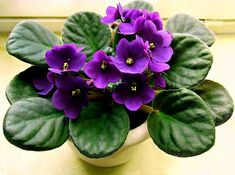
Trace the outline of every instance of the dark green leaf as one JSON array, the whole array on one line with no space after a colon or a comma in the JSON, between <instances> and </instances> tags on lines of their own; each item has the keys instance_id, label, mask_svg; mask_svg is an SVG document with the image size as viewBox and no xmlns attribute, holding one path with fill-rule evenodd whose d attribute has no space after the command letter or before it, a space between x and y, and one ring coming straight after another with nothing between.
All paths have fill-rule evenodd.
<instances>
[{"instance_id":1,"label":"dark green leaf","mask_svg":"<svg viewBox=\"0 0 235 175\"><path fill-rule=\"evenodd\" d=\"M45 55L46 51L50 49L54 45L60 45L61 43L60 39L54 34L45 27L35 22L31 21L23 21L16 25L10 34L9 38L8 38L6 47L9 54L10 54L27 63L34 64L32 65L46 66Z\"/></svg>"},{"instance_id":2,"label":"dark green leaf","mask_svg":"<svg viewBox=\"0 0 235 175\"><path fill-rule=\"evenodd\" d=\"M222 124L228 120L232 115L234 107L232 98L228 92L223 86L218 83L214 82L210 80L205 80L203 83L198 86L194 87L192 90L198 94L205 102L207 104L211 111L212 116L214 120L216 126Z\"/></svg>"},{"instance_id":3,"label":"dark green leaf","mask_svg":"<svg viewBox=\"0 0 235 175\"><path fill-rule=\"evenodd\" d=\"M45 75L46 77L47 69L48 68L43 68L34 66L27 69L14 77L11 81L6 90L6 95L8 100L11 104L17 101L31 97L37 97L40 95L38 95L36 90L33 86L33 80L43 78Z\"/></svg>"},{"instance_id":4,"label":"dark green leaf","mask_svg":"<svg viewBox=\"0 0 235 175\"><path fill-rule=\"evenodd\" d=\"M124 143L126 139L127 135L129 131L129 122L128 115L122 106L118 105L109 106L102 103L91 102L88 107L83 110L77 120L71 121L69 127L70 135L75 145L81 153L91 158L99 158L104 157L110 155L119 149Z\"/></svg>"},{"instance_id":5,"label":"dark green leaf","mask_svg":"<svg viewBox=\"0 0 235 175\"><path fill-rule=\"evenodd\" d=\"M46 99L38 97L33 97L35 98L30 98L18 101L11 106L8 110L5 116L3 126L4 134L8 141L16 146L26 150L42 151L56 148L60 146L67 140L69 135L68 130L68 121L64 116L63 112L55 110L52 105L50 101Z\"/></svg>"},{"instance_id":6,"label":"dark green leaf","mask_svg":"<svg viewBox=\"0 0 235 175\"><path fill-rule=\"evenodd\" d=\"M215 41L215 34L203 23L197 19L187 14L176 14L176 15L168 19L165 26L166 30L173 33L185 33L190 34L196 37L197 37L207 44L209 46L213 45Z\"/></svg>"},{"instance_id":7,"label":"dark green leaf","mask_svg":"<svg viewBox=\"0 0 235 175\"><path fill-rule=\"evenodd\" d=\"M88 56L88 60L90 60L93 53L94 53L98 50L103 49L111 44L111 34L110 29L108 25L105 25L100 22L101 16L95 13L91 12L79 12L69 17L66 21L64 25L63 32L62 36L65 43L76 43L80 48L81 46L85 47L84 51L87 55Z\"/></svg>"},{"instance_id":8,"label":"dark green leaf","mask_svg":"<svg viewBox=\"0 0 235 175\"><path fill-rule=\"evenodd\" d=\"M154 102L154 109L158 109L149 115L148 122L148 129L151 137L157 146L164 151L169 154L177 156L182 157L194 156L202 153L208 150L213 146L215 138L215 128L213 120L208 107L198 95L191 91L186 89L180 89L173 91L164 91L159 94L156 98Z\"/></svg>"},{"instance_id":9,"label":"dark green leaf","mask_svg":"<svg viewBox=\"0 0 235 175\"><path fill-rule=\"evenodd\" d=\"M135 0L137 1L133 1L129 3L126 5L125 6L125 7L130 8L145 9L151 12L154 10L154 7L148 2L140 0Z\"/></svg>"},{"instance_id":10,"label":"dark green leaf","mask_svg":"<svg viewBox=\"0 0 235 175\"><path fill-rule=\"evenodd\" d=\"M191 35L185 34L175 34L171 46L174 51L174 53L169 63L171 67L169 71L166 72L166 75L164 75L167 84L167 88L170 89L185 87L185 88L192 87L197 85L204 80L208 73L211 67L213 61L213 57L210 51L208 46L200 40L196 38Z\"/></svg>"}]
</instances>

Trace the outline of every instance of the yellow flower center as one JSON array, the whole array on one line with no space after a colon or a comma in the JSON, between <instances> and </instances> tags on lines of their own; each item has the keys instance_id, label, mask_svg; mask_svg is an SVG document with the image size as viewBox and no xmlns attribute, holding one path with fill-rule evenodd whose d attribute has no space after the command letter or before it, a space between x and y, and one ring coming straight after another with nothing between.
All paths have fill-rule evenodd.
<instances>
[{"instance_id":1,"label":"yellow flower center","mask_svg":"<svg viewBox=\"0 0 235 175\"><path fill-rule=\"evenodd\" d=\"M150 43L149 46L151 51L152 50L156 48L154 47L156 47L154 43Z\"/></svg>"},{"instance_id":2,"label":"yellow flower center","mask_svg":"<svg viewBox=\"0 0 235 175\"><path fill-rule=\"evenodd\" d=\"M132 91L136 92L137 90L137 83L133 82L131 86L131 91Z\"/></svg>"},{"instance_id":3,"label":"yellow flower center","mask_svg":"<svg viewBox=\"0 0 235 175\"><path fill-rule=\"evenodd\" d=\"M68 70L69 66L67 62L66 61L63 65L63 70L65 70L63 71Z\"/></svg>"},{"instance_id":4,"label":"yellow flower center","mask_svg":"<svg viewBox=\"0 0 235 175\"><path fill-rule=\"evenodd\" d=\"M103 61L102 60L101 69L104 70L107 68L107 62Z\"/></svg>"},{"instance_id":5,"label":"yellow flower center","mask_svg":"<svg viewBox=\"0 0 235 175\"><path fill-rule=\"evenodd\" d=\"M131 65L135 62L134 61L133 59L129 57L129 58L126 59L126 64Z\"/></svg>"},{"instance_id":6,"label":"yellow flower center","mask_svg":"<svg viewBox=\"0 0 235 175\"><path fill-rule=\"evenodd\" d=\"M81 90L80 89L76 89L72 91L72 96L77 96L81 94Z\"/></svg>"}]
</instances>

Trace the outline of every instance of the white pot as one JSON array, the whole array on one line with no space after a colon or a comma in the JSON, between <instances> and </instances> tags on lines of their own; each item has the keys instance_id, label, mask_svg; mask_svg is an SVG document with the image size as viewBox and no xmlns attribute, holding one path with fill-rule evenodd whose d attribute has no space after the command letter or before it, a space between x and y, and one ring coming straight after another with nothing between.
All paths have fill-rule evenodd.
<instances>
[{"instance_id":1,"label":"white pot","mask_svg":"<svg viewBox=\"0 0 235 175\"><path fill-rule=\"evenodd\" d=\"M124 163L131 159L132 156L134 151L136 150L139 144L140 143L148 139L149 138L149 134L147 128L147 122L144 123L138 127L129 131L127 138L123 146L116 152L109 156L102 158L95 159L87 157L80 153L71 141L67 142L74 153L78 155L78 157L85 161L86 162L93 165L103 167L110 167L119 165Z\"/></svg>"}]
</instances>

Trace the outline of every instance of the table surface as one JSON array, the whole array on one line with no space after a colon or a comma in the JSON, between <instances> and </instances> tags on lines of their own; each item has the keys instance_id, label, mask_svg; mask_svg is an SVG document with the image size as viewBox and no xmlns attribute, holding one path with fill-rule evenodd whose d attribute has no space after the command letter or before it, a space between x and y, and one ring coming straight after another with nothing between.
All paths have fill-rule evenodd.
<instances>
[{"instance_id":1,"label":"table surface","mask_svg":"<svg viewBox=\"0 0 235 175\"><path fill-rule=\"evenodd\" d=\"M59 148L51 151L41 152L24 151L10 144L5 138L2 132L2 128L0 134L0 175L182 175L186 174L195 175L234 175L235 171L235 120L234 115L228 122L223 125L216 128L216 141L214 147L207 152L201 155L189 158L181 158L170 156L163 152L149 139L141 144L140 148L136 152L132 160L125 164L116 167L106 168L95 167L84 162L74 155L66 143ZM235 98L235 83L234 79L235 73L235 35L219 35L217 38L217 42L212 46L211 50L214 56L214 62L211 70L207 78L221 83L228 89L234 100ZM18 73L30 66L8 55L5 48L6 35L0 34L0 117L1 115L0 126L2 127L2 121L9 104L5 96L5 89L11 79Z\"/></svg>"}]
</instances>

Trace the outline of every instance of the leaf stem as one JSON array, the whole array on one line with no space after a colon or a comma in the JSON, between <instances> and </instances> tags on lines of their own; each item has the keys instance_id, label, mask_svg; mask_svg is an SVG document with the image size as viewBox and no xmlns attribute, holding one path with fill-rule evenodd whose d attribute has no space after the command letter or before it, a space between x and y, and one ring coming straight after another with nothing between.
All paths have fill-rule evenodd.
<instances>
[{"instance_id":1,"label":"leaf stem","mask_svg":"<svg viewBox=\"0 0 235 175\"><path fill-rule=\"evenodd\" d=\"M153 108L153 107L146 105L142 105L140 109L141 110L147 113L151 113L155 111Z\"/></svg>"}]
</instances>

